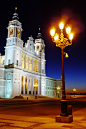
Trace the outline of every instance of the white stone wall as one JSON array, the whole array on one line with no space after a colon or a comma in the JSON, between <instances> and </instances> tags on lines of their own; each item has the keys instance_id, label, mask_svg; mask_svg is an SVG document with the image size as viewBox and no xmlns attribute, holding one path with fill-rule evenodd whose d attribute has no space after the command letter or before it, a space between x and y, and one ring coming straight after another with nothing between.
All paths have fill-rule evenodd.
<instances>
[{"instance_id":1,"label":"white stone wall","mask_svg":"<svg viewBox=\"0 0 86 129\"><path fill-rule=\"evenodd\" d=\"M13 69L11 68L9 69L5 69L5 98L12 98L13 84Z\"/></svg>"},{"instance_id":2,"label":"white stone wall","mask_svg":"<svg viewBox=\"0 0 86 129\"><path fill-rule=\"evenodd\" d=\"M63 80L59 79L55 79L48 77L46 77L46 86L45 90L46 96L54 97L58 97L58 93L57 89L58 85L60 88L59 93L59 97L61 97L61 81Z\"/></svg>"},{"instance_id":3,"label":"white stone wall","mask_svg":"<svg viewBox=\"0 0 86 129\"><path fill-rule=\"evenodd\" d=\"M0 97L4 97L5 95L5 86L4 73L4 68L0 67Z\"/></svg>"}]
</instances>

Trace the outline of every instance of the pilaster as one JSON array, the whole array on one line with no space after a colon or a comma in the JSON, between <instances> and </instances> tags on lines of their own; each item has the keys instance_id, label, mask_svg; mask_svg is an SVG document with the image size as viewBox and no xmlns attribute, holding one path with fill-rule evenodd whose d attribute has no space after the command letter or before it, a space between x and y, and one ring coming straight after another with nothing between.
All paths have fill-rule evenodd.
<instances>
[{"instance_id":1,"label":"pilaster","mask_svg":"<svg viewBox=\"0 0 86 129\"><path fill-rule=\"evenodd\" d=\"M35 73L36 71L36 59L35 61Z\"/></svg>"},{"instance_id":2,"label":"pilaster","mask_svg":"<svg viewBox=\"0 0 86 129\"><path fill-rule=\"evenodd\" d=\"M29 71L29 67L30 59L28 55L28 57L28 69Z\"/></svg>"},{"instance_id":3,"label":"pilaster","mask_svg":"<svg viewBox=\"0 0 86 129\"><path fill-rule=\"evenodd\" d=\"M31 93L33 96L33 79L32 77L32 82L31 89Z\"/></svg>"},{"instance_id":4,"label":"pilaster","mask_svg":"<svg viewBox=\"0 0 86 129\"><path fill-rule=\"evenodd\" d=\"M32 72L33 70L33 57L32 59Z\"/></svg>"},{"instance_id":5,"label":"pilaster","mask_svg":"<svg viewBox=\"0 0 86 129\"><path fill-rule=\"evenodd\" d=\"M24 81L23 90L23 94L25 94L25 75L24 77Z\"/></svg>"},{"instance_id":6,"label":"pilaster","mask_svg":"<svg viewBox=\"0 0 86 129\"><path fill-rule=\"evenodd\" d=\"M24 66L25 70L26 68L26 56L25 54Z\"/></svg>"}]
</instances>

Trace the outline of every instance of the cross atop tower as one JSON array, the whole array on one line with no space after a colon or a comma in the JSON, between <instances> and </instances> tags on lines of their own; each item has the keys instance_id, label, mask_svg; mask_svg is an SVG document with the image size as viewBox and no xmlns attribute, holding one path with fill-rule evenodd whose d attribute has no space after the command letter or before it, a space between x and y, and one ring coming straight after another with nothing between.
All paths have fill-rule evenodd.
<instances>
[{"instance_id":1,"label":"cross atop tower","mask_svg":"<svg viewBox=\"0 0 86 129\"><path fill-rule=\"evenodd\" d=\"M39 32L37 36L38 39L42 38L42 35L40 31L40 27L39 29Z\"/></svg>"},{"instance_id":2,"label":"cross atop tower","mask_svg":"<svg viewBox=\"0 0 86 129\"><path fill-rule=\"evenodd\" d=\"M12 20L18 20L19 18L17 12L17 7L15 7L15 13L13 15Z\"/></svg>"}]
</instances>

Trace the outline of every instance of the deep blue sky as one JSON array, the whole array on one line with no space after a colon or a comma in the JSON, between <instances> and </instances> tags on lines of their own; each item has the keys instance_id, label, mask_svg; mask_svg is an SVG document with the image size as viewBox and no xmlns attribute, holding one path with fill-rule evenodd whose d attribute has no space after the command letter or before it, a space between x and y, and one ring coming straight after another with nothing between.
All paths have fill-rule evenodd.
<instances>
[{"instance_id":1,"label":"deep blue sky","mask_svg":"<svg viewBox=\"0 0 86 129\"><path fill-rule=\"evenodd\" d=\"M74 37L73 44L65 49L65 53L66 51L69 55L69 58L64 60L65 66L65 82L66 90L72 89L75 88L78 90L86 90L86 13L85 0L81 1L82 0L70 0L72 1L66 0L61 0L63 1L55 0L51 0L53 1L47 0L8 0L10 1L3 0L0 4L0 50L1 54L4 54L4 47L6 44L7 31L6 27L8 26L8 22L12 19L13 14L16 3L17 3L18 10L19 20L22 24L23 31L22 36L23 41L26 42L29 36L32 35L34 39L37 37L38 29L40 26L41 30L42 36L45 42L46 48L45 46L46 62L46 76L58 79L60 78L62 73L61 66L61 51L59 47L58 49L52 41L49 32L51 28L53 26L57 28L57 32L59 32L58 25L58 24L61 19L65 19L67 25L68 23L72 25L72 30L74 33ZM65 13L67 17L63 18Z\"/></svg>"}]
</instances>

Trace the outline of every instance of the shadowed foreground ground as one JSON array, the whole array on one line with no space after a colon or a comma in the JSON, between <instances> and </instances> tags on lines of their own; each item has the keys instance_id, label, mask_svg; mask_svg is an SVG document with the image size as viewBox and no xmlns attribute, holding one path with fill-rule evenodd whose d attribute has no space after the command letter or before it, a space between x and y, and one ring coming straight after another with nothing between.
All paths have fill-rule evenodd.
<instances>
[{"instance_id":1,"label":"shadowed foreground ground","mask_svg":"<svg viewBox=\"0 0 86 129\"><path fill-rule=\"evenodd\" d=\"M23 100L19 99L21 100L15 99L11 99L9 100L0 100L0 113L5 114L16 115L31 116L46 116L55 117L55 116L60 114L60 100L56 99L43 99L45 100L34 99L30 100L32 99L27 100L21 99ZM86 107L86 99L84 98L80 99L74 98L76 99L72 99L68 100L68 104L71 104L72 106L72 110L73 112L85 107Z\"/></svg>"}]
</instances>

